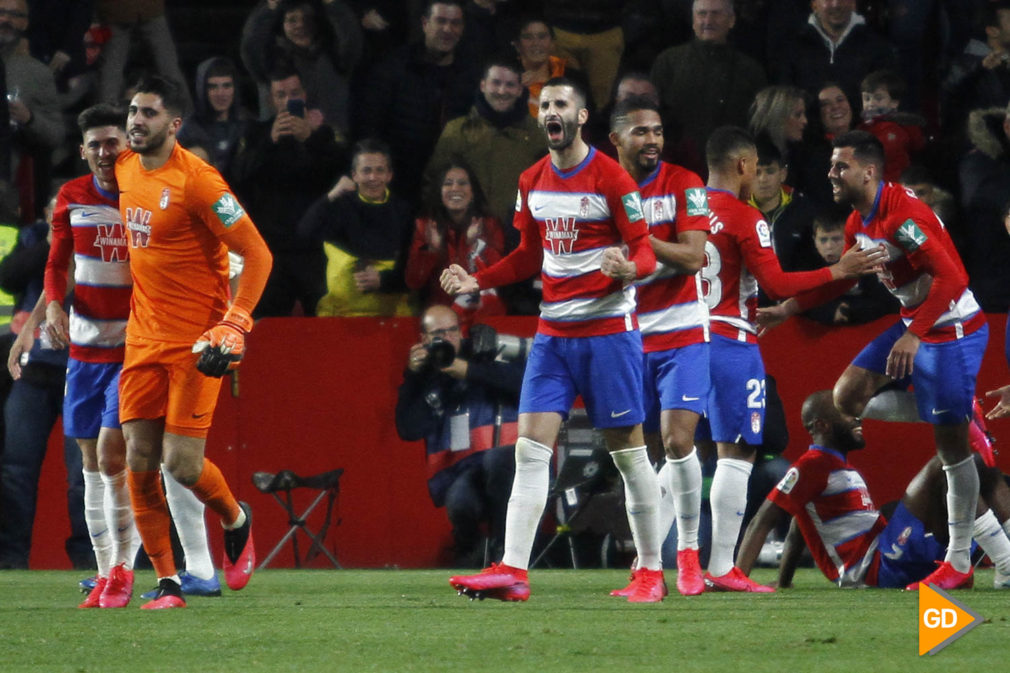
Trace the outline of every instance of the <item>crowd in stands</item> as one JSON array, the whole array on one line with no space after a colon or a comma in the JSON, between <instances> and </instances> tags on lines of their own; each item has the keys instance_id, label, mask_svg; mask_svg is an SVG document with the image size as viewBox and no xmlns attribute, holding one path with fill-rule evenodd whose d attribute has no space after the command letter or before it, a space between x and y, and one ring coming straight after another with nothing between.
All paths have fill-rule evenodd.
<instances>
[{"instance_id":1,"label":"crowd in stands","mask_svg":"<svg viewBox=\"0 0 1010 673\"><path fill-rule=\"evenodd\" d=\"M762 175L751 201L768 219L783 269L811 269L831 262L817 241L838 228L827 175L831 137L857 127L879 136L887 151L887 180L904 183L937 210L960 249L981 305L991 312L1010 308L1010 239L1004 230L1010 172L1010 1L937 2L830 0L443 0L263 0L233 3L244 14L244 25L219 27L219 41L194 50L173 19L174 6L161 0L0 0L0 87L0 219L25 225L42 218L44 205L62 182L83 172L73 120L79 111L96 102L126 103L136 77L151 70L186 83L192 103L178 140L221 170L258 226L274 255L274 268L255 317L297 315L416 315L432 304L453 305L465 326L479 315L536 313L539 293L535 284L453 301L438 288L437 273L452 261L476 272L519 244L511 224L518 174L547 152L536 122L538 89L558 74L582 79L592 95L588 140L612 155L606 118L616 99L629 93L656 96L666 124L665 158L705 176L704 147L711 130L728 123L747 128L760 138ZM868 285L814 318L831 323L865 321L897 308Z\"/></svg>"}]
</instances>

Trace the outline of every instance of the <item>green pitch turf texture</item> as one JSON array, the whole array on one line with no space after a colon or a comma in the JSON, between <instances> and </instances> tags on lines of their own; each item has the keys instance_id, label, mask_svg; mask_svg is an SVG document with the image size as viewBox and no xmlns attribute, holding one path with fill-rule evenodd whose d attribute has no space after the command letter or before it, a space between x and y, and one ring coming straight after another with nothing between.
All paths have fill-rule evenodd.
<instances>
[{"instance_id":1,"label":"green pitch turf texture","mask_svg":"<svg viewBox=\"0 0 1010 673\"><path fill-rule=\"evenodd\" d=\"M661 604L635 605L607 594L625 583L628 574L618 570L534 570L532 598L525 604L467 600L447 586L448 570L323 571L271 570L258 572L245 590L215 598L191 598L186 609L151 612L139 610L139 594L127 609L77 610L79 571L0 571L0 671L135 673L151 671L226 672L336 671L541 672L769 672L1004 671L1010 654L1010 591L992 589L993 570L978 571L975 590L954 592L954 596L987 620L935 656L917 656L917 595L896 590L837 590L814 569L800 569L795 588L770 595L710 593L688 599L674 593ZM154 585L151 571L139 571L138 594ZM774 570L757 569L755 579L771 582Z\"/></svg>"}]
</instances>

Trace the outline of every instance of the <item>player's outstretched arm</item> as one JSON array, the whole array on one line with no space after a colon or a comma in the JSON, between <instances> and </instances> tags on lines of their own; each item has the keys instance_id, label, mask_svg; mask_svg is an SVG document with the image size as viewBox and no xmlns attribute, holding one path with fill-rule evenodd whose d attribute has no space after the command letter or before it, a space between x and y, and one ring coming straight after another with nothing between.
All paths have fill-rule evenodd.
<instances>
[{"instance_id":1,"label":"player's outstretched arm","mask_svg":"<svg viewBox=\"0 0 1010 673\"><path fill-rule=\"evenodd\" d=\"M66 348L69 344L69 319L67 314L59 302L52 301L47 304L45 309L46 323L46 331L54 348L59 349Z\"/></svg>"},{"instance_id":2,"label":"player's outstretched arm","mask_svg":"<svg viewBox=\"0 0 1010 673\"><path fill-rule=\"evenodd\" d=\"M781 518L787 516L786 512L779 506L769 500L765 500L749 524L745 532L737 555L736 566L745 574L749 575L767 538L768 534L775 528Z\"/></svg>"},{"instance_id":3,"label":"player's outstretched arm","mask_svg":"<svg viewBox=\"0 0 1010 673\"><path fill-rule=\"evenodd\" d=\"M34 331L40 325L45 314L46 301L44 292L39 297L32 311L24 323L8 354L8 369L13 379L18 379L21 374L21 358L23 354L30 352L34 344Z\"/></svg>"},{"instance_id":4,"label":"player's outstretched arm","mask_svg":"<svg viewBox=\"0 0 1010 673\"><path fill-rule=\"evenodd\" d=\"M883 265L888 260L889 256L885 249L881 247L875 248L870 248L863 250L859 249L858 244L854 244L842 256L839 261L829 267L834 280L848 278L852 279L864 275L874 274L883 269Z\"/></svg>"},{"instance_id":5,"label":"player's outstretched arm","mask_svg":"<svg viewBox=\"0 0 1010 673\"><path fill-rule=\"evenodd\" d=\"M799 313L799 307L795 298L791 298L779 304L763 308L758 308L756 314L756 322L758 326L758 336L761 336L769 330L783 323L790 317Z\"/></svg>"},{"instance_id":6,"label":"player's outstretched arm","mask_svg":"<svg viewBox=\"0 0 1010 673\"><path fill-rule=\"evenodd\" d=\"M443 290L451 296L455 296L479 292L480 288L475 278L467 272L464 268L457 264L452 264L441 273L440 282Z\"/></svg>"},{"instance_id":7,"label":"player's outstretched arm","mask_svg":"<svg viewBox=\"0 0 1010 673\"><path fill-rule=\"evenodd\" d=\"M779 576L777 584L777 588L792 588L794 574L806 544L795 518L793 518L785 539L779 567Z\"/></svg>"},{"instance_id":8,"label":"player's outstretched arm","mask_svg":"<svg viewBox=\"0 0 1010 673\"><path fill-rule=\"evenodd\" d=\"M986 398L999 398L995 407L986 414L986 419L993 419L1007 417L1010 413L1010 384L997 389L986 392Z\"/></svg>"}]
</instances>

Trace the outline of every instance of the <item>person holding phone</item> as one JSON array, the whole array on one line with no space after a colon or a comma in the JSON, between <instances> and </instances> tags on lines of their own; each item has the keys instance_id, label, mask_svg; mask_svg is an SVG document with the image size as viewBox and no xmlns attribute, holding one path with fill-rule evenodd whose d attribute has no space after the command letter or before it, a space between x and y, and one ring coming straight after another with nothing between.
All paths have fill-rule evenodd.
<instances>
[{"instance_id":1,"label":"person holding phone","mask_svg":"<svg viewBox=\"0 0 1010 673\"><path fill-rule=\"evenodd\" d=\"M256 317L290 315L298 302L306 315L314 315L316 304L326 292L325 272L326 261L321 242L301 239L296 235L298 223L314 201L326 193L347 165L347 155L333 128L326 124L320 111L308 103L300 76L291 68L274 71L270 77L270 97L275 117L252 124L245 135L234 160L231 179L239 199L254 219L275 258L274 267L261 300L254 313Z\"/></svg>"}]
</instances>

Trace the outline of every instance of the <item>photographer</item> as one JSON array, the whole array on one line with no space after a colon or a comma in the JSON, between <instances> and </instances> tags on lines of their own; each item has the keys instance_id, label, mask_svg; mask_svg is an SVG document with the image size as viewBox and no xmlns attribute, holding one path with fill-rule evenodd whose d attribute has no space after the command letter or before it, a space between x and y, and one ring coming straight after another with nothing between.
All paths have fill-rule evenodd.
<instances>
[{"instance_id":1,"label":"photographer","mask_svg":"<svg viewBox=\"0 0 1010 673\"><path fill-rule=\"evenodd\" d=\"M396 426L400 438L406 441L425 440L429 493L436 507L445 506L453 531L456 563L465 566L479 565L484 562L480 525L487 521L495 561L500 556L504 535L504 521L514 473L514 443L517 437L517 408L525 362L522 352L499 355L499 339L492 328L476 324L471 331L472 339L462 339L457 313L447 306L436 305L426 309L421 320L421 341L411 347L403 382L398 391Z\"/></svg>"}]
</instances>

